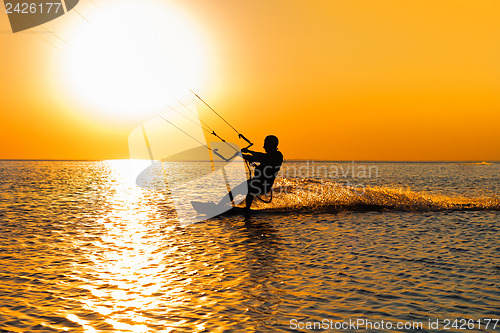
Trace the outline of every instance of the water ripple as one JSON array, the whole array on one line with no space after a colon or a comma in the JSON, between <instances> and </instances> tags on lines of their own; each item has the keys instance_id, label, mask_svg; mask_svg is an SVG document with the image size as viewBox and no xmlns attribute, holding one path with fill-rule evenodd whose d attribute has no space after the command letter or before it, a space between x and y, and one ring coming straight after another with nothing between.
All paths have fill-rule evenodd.
<instances>
[{"instance_id":1,"label":"water ripple","mask_svg":"<svg viewBox=\"0 0 500 333\"><path fill-rule=\"evenodd\" d=\"M481 319L500 316L500 251L496 244L500 227L500 211L386 212L290 212L286 214L258 215L246 222L240 217L215 219L185 227L179 225L172 205L165 193L140 189L116 172L119 162L1 162L0 231L0 331L19 332L257 332L290 332L290 320L319 321L326 319L336 321L364 318L397 322L402 320L426 322L430 319L459 318Z\"/></svg>"}]
</instances>

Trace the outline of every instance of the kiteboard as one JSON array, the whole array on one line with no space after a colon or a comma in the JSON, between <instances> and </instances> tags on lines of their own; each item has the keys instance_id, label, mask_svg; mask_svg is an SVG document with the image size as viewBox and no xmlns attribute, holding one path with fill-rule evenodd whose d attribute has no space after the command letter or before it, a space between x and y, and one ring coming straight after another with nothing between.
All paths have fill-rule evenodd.
<instances>
[{"instance_id":1,"label":"kiteboard","mask_svg":"<svg viewBox=\"0 0 500 333\"><path fill-rule=\"evenodd\" d=\"M207 202L191 201L191 205L198 215L203 215L212 217L221 216L247 215L253 213L258 212L258 210L252 210L248 211L243 207L221 207L212 202Z\"/></svg>"}]
</instances>

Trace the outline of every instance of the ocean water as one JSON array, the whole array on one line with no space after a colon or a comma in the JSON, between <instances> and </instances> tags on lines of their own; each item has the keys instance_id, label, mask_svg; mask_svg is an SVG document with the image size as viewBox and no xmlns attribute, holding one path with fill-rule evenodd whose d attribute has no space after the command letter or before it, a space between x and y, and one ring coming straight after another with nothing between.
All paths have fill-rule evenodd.
<instances>
[{"instance_id":1,"label":"ocean water","mask_svg":"<svg viewBox=\"0 0 500 333\"><path fill-rule=\"evenodd\" d=\"M135 178L144 165L139 161L57 162L53 161L0 161L0 332L332 332L357 330L374 332L415 331L500 332L500 164L480 165L459 163L287 162L276 184L272 204L256 203L256 208L263 209L247 220L239 216L220 217L184 226L180 223L168 192L136 187Z\"/></svg>"}]
</instances>

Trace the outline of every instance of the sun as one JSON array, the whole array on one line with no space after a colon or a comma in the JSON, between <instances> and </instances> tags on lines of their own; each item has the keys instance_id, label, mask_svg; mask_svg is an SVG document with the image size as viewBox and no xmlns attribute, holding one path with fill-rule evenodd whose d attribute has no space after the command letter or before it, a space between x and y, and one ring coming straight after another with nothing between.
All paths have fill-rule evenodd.
<instances>
[{"instance_id":1,"label":"sun","mask_svg":"<svg viewBox=\"0 0 500 333\"><path fill-rule=\"evenodd\" d=\"M85 14L88 21L79 20L66 37L71 45L62 63L62 80L65 89L80 106L106 117L117 118L144 118L163 111L171 100L188 93L190 89L200 89L205 79L206 52L203 41L190 21L185 18L179 10L166 5L164 1L152 0L144 1L116 0Z\"/></svg>"}]
</instances>

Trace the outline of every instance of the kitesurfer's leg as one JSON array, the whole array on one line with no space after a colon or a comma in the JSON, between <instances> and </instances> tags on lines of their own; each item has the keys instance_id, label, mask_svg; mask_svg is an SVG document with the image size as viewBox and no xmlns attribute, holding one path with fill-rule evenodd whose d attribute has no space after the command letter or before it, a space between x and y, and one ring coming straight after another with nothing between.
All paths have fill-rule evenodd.
<instances>
[{"instance_id":1,"label":"kitesurfer's leg","mask_svg":"<svg viewBox=\"0 0 500 333\"><path fill-rule=\"evenodd\" d=\"M250 194L248 194L245 199L246 206L246 210L249 211L251 207L254 197L254 195Z\"/></svg>"},{"instance_id":2,"label":"kitesurfer's leg","mask_svg":"<svg viewBox=\"0 0 500 333\"><path fill-rule=\"evenodd\" d=\"M250 208L254 198L254 195L248 193L245 199L245 204L246 204L245 208L243 212L243 216L245 217L245 221L249 221L248 220L251 216L250 212Z\"/></svg>"},{"instance_id":3,"label":"kitesurfer's leg","mask_svg":"<svg viewBox=\"0 0 500 333\"><path fill-rule=\"evenodd\" d=\"M231 194L234 199L235 196L240 194L243 195L247 193L247 187L248 189L247 181L245 181L235 187L222 198L217 205L222 206L230 204L231 200Z\"/></svg>"}]
</instances>

